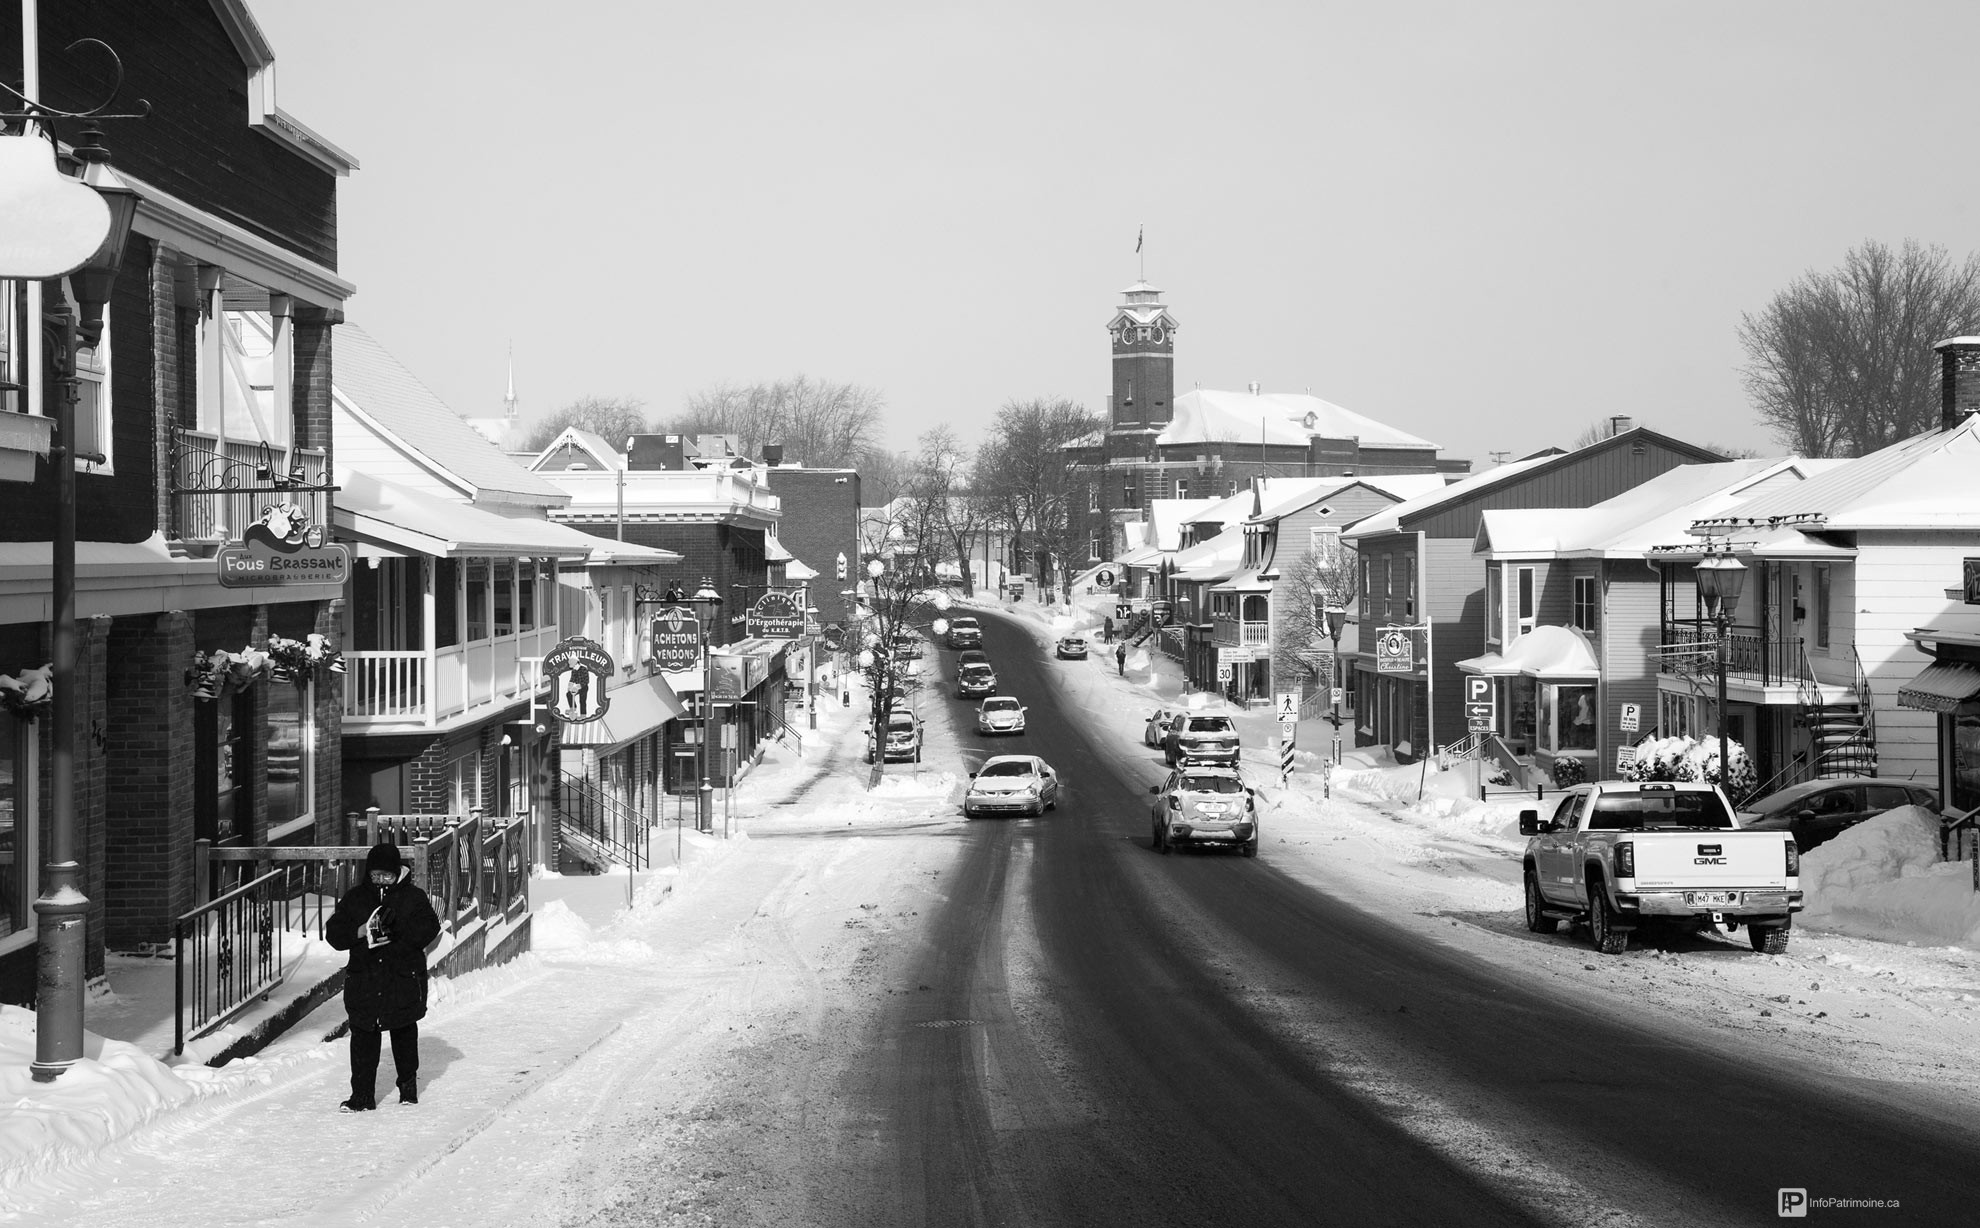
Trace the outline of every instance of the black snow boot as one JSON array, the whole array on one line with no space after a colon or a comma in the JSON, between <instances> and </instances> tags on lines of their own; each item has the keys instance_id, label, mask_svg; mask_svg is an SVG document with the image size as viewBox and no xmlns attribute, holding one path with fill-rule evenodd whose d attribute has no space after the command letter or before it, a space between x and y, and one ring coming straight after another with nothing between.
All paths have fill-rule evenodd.
<instances>
[{"instance_id":1,"label":"black snow boot","mask_svg":"<svg viewBox=\"0 0 1980 1228\"><path fill-rule=\"evenodd\" d=\"M408 1079L397 1084L401 1104L413 1105L418 1103L416 1080Z\"/></svg>"},{"instance_id":2,"label":"black snow boot","mask_svg":"<svg viewBox=\"0 0 1980 1228\"><path fill-rule=\"evenodd\" d=\"M339 1108L341 1112L350 1113L374 1110L376 1106L373 1100L355 1095L340 1104Z\"/></svg>"}]
</instances>

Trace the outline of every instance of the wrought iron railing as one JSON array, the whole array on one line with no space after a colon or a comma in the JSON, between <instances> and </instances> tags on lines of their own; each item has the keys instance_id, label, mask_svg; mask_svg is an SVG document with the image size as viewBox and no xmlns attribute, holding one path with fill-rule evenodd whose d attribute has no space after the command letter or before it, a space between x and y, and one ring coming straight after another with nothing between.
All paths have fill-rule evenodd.
<instances>
[{"instance_id":1,"label":"wrought iron railing","mask_svg":"<svg viewBox=\"0 0 1980 1228\"><path fill-rule=\"evenodd\" d=\"M243 531L260 518L265 508L274 503L292 503L302 508L310 525L329 525L331 479L327 455L320 449L276 447L262 441L228 440L223 447L217 435L175 427L169 476L173 497L174 533L183 541L221 544L238 539Z\"/></svg>"},{"instance_id":2,"label":"wrought iron railing","mask_svg":"<svg viewBox=\"0 0 1980 1228\"><path fill-rule=\"evenodd\" d=\"M1802 680L1803 643L1801 637L1770 636L1759 632L1729 628L1726 634L1728 676L1737 676L1768 686L1800 686ZM1659 652L1661 672L1677 674L1709 674L1716 669L1717 630L1710 623L1702 620L1695 622L1670 622L1663 627L1664 640Z\"/></svg>"},{"instance_id":3,"label":"wrought iron railing","mask_svg":"<svg viewBox=\"0 0 1980 1228\"><path fill-rule=\"evenodd\" d=\"M185 1042L213 1030L282 983L286 972L282 940L297 919L290 905L298 901L302 865L274 869L177 918L174 928L175 1006L174 1053L183 1053Z\"/></svg>"},{"instance_id":4,"label":"wrought iron railing","mask_svg":"<svg viewBox=\"0 0 1980 1228\"><path fill-rule=\"evenodd\" d=\"M564 770L562 800L559 810L563 824L597 846L608 856L634 870L649 868L650 863L650 828L644 818L633 809L604 791L599 785L585 777Z\"/></svg>"}]
</instances>

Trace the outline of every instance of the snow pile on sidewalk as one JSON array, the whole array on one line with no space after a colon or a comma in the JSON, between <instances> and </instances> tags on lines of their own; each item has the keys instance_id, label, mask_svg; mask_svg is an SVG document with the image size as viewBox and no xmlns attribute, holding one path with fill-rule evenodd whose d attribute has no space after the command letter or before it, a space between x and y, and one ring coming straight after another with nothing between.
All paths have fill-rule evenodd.
<instances>
[{"instance_id":1,"label":"snow pile on sidewalk","mask_svg":"<svg viewBox=\"0 0 1980 1228\"><path fill-rule=\"evenodd\" d=\"M1907 805L1862 822L1803 856L1800 878L1807 902L1799 924L1884 941L1980 948L1980 895L1974 891L1971 866L1965 862L1940 862L1938 817L1924 808Z\"/></svg>"},{"instance_id":2,"label":"snow pile on sidewalk","mask_svg":"<svg viewBox=\"0 0 1980 1228\"><path fill-rule=\"evenodd\" d=\"M1477 796L1477 775L1469 764L1442 772L1432 763L1397 765L1386 748L1360 748L1346 754L1334 787L1395 813L1439 830L1512 841L1523 840L1518 834L1519 811L1532 808L1549 809L1558 799L1543 802L1529 793L1507 795L1482 803Z\"/></svg>"}]
</instances>

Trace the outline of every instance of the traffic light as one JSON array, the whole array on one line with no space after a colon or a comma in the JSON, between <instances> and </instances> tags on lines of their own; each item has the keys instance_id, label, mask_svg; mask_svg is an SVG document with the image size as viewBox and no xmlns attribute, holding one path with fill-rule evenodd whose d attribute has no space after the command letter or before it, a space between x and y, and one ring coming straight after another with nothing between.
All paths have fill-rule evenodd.
<instances>
[{"instance_id":1,"label":"traffic light","mask_svg":"<svg viewBox=\"0 0 1980 1228\"><path fill-rule=\"evenodd\" d=\"M845 554L841 551L836 558L836 579L840 582L846 581L848 577L848 562Z\"/></svg>"}]
</instances>

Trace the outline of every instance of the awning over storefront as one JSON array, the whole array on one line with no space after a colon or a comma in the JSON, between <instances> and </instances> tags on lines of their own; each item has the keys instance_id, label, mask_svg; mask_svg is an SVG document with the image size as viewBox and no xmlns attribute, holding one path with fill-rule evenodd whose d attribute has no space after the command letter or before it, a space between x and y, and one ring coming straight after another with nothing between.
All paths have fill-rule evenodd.
<instances>
[{"instance_id":1,"label":"awning over storefront","mask_svg":"<svg viewBox=\"0 0 1980 1228\"><path fill-rule=\"evenodd\" d=\"M1532 631L1515 638L1503 653L1490 653L1456 662L1461 672L1487 676L1529 676L1537 678L1577 679L1599 677L1600 669L1585 636L1569 627L1539 626Z\"/></svg>"},{"instance_id":2,"label":"awning over storefront","mask_svg":"<svg viewBox=\"0 0 1980 1228\"><path fill-rule=\"evenodd\" d=\"M637 680L607 693L610 702L605 715L593 722L562 725L561 744L567 748L587 748L606 753L656 732L669 720L685 712L685 706L663 678L654 676Z\"/></svg>"},{"instance_id":3,"label":"awning over storefront","mask_svg":"<svg viewBox=\"0 0 1980 1228\"><path fill-rule=\"evenodd\" d=\"M1937 713L1952 713L1963 704L1980 696L1980 669L1970 663L1938 661L1928 666L1914 679L1900 688L1897 699L1900 706Z\"/></svg>"},{"instance_id":4,"label":"awning over storefront","mask_svg":"<svg viewBox=\"0 0 1980 1228\"><path fill-rule=\"evenodd\" d=\"M786 580L800 581L818 578L822 573L810 567L801 560L793 559L785 566L785 576Z\"/></svg>"}]
</instances>

